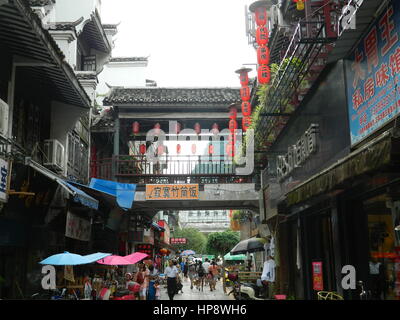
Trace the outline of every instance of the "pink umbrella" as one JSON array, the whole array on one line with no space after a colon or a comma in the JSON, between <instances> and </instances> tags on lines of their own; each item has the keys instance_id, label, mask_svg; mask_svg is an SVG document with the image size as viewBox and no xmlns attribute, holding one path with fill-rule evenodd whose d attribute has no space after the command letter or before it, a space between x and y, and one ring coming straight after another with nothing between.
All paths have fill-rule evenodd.
<instances>
[{"instance_id":1,"label":"pink umbrella","mask_svg":"<svg viewBox=\"0 0 400 320\"><path fill-rule=\"evenodd\" d=\"M109 265L127 265L134 264L124 257L116 255L112 255L96 261L100 264Z\"/></svg>"},{"instance_id":2,"label":"pink umbrella","mask_svg":"<svg viewBox=\"0 0 400 320\"><path fill-rule=\"evenodd\" d=\"M134 252L136 253L133 253L124 257L126 259L132 263L130 264L134 264L139 262L144 259L148 257L149 255L144 253L138 252Z\"/></svg>"}]
</instances>

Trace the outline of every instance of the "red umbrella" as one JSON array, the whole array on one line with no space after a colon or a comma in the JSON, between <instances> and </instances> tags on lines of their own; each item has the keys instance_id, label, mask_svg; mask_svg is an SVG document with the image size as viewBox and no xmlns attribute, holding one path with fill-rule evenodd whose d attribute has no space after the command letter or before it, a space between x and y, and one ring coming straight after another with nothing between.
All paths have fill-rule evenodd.
<instances>
[{"instance_id":1,"label":"red umbrella","mask_svg":"<svg viewBox=\"0 0 400 320\"><path fill-rule=\"evenodd\" d=\"M96 261L100 264L109 265L128 265L135 264L125 257L120 256L116 255L112 255Z\"/></svg>"},{"instance_id":2,"label":"red umbrella","mask_svg":"<svg viewBox=\"0 0 400 320\"><path fill-rule=\"evenodd\" d=\"M137 252L133 253L124 257L127 260L131 262L131 264L134 264L141 261L142 260L148 257L150 255L140 252Z\"/></svg>"}]
</instances>

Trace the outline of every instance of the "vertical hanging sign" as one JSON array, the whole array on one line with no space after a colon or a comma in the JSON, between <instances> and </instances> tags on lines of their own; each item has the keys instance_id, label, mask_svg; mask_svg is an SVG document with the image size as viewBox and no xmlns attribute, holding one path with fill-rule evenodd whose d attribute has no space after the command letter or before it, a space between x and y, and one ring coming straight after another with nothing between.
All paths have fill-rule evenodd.
<instances>
[{"instance_id":1,"label":"vertical hanging sign","mask_svg":"<svg viewBox=\"0 0 400 320\"><path fill-rule=\"evenodd\" d=\"M318 261L319 262L312 262L313 281L313 290L318 291L322 291L323 289L323 277L322 266L322 262Z\"/></svg>"}]
</instances>

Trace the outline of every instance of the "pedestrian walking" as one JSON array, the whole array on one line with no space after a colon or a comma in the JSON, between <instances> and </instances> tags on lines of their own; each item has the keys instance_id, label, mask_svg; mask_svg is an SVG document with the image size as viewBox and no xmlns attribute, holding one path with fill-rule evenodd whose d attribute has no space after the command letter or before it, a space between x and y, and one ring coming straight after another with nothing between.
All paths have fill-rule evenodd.
<instances>
[{"instance_id":1,"label":"pedestrian walking","mask_svg":"<svg viewBox=\"0 0 400 320\"><path fill-rule=\"evenodd\" d=\"M160 284L158 280L156 280L154 285L155 291L155 300L160 300L161 293Z\"/></svg>"},{"instance_id":2,"label":"pedestrian walking","mask_svg":"<svg viewBox=\"0 0 400 320\"><path fill-rule=\"evenodd\" d=\"M205 276L206 275L204 267L201 261L199 261L198 268L197 273L198 271L199 285L199 292L201 287L201 291L203 291Z\"/></svg>"},{"instance_id":3,"label":"pedestrian walking","mask_svg":"<svg viewBox=\"0 0 400 320\"><path fill-rule=\"evenodd\" d=\"M184 265L183 271L184 275L185 278L187 279L188 278L189 264L187 260Z\"/></svg>"},{"instance_id":4,"label":"pedestrian walking","mask_svg":"<svg viewBox=\"0 0 400 320\"><path fill-rule=\"evenodd\" d=\"M210 285L210 291L216 290L216 284L218 280L219 273L219 269L215 261L214 260L211 264L210 268L209 266Z\"/></svg>"},{"instance_id":5,"label":"pedestrian walking","mask_svg":"<svg viewBox=\"0 0 400 320\"><path fill-rule=\"evenodd\" d=\"M178 276L178 270L176 266L172 260L169 261L169 265L165 270L165 274L167 278L167 289L168 295L170 300L173 300L175 293L176 295L177 285L177 281L176 277Z\"/></svg>"},{"instance_id":6,"label":"pedestrian walking","mask_svg":"<svg viewBox=\"0 0 400 320\"><path fill-rule=\"evenodd\" d=\"M190 280L191 288L192 290L197 278L197 268L196 270L197 263L191 262L188 267L188 275Z\"/></svg>"}]
</instances>

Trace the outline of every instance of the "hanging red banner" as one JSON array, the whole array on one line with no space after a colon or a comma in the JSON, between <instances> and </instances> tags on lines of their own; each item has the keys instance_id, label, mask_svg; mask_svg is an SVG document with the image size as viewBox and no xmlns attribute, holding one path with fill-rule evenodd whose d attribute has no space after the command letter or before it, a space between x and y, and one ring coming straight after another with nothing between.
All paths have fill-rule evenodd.
<instances>
[{"instance_id":1,"label":"hanging red banner","mask_svg":"<svg viewBox=\"0 0 400 320\"><path fill-rule=\"evenodd\" d=\"M265 26L267 22L267 11L265 7L258 7L255 11L255 18L257 26Z\"/></svg>"},{"instance_id":2,"label":"hanging red banner","mask_svg":"<svg viewBox=\"0 0 400 320\"><path fill-rule=\"evenodd\" d=\"M139 147L139 151L143 156L146 152L146 145L145 144L141 144Z\"/></svg>"},{"instance_id":3,"label":"hanging red banner","mask_svg":"<svg viewBox=\"0 0 400 320\"><path fill-rule=\"evenodd\" d=\"M181 152L181 145L179 144L177 144L176 149L177 150L177 154L180 154Z\"/></svg>"},{"instance_id":4,"label":"hanging red banner","mask_svg":"<svg viewBox=\"0 0 400 320\"><path fill-rule=\"evenodd\" d=\"M211 143L208 148L208 151L209 155L213 155L214 153L214 147Z\"/></svg>"},{"instance_id":5,"label":"hanging red banner","mask_svg":"<svg viewBox=\"0 0 400 320\"><path fill-rule=\"evenodd\" d=\"M270 82L271 74L270 67L267 65L260 65L258 69L258 82L261 84L267 84Z\"/></svg>"},{"instance_id":6,"label":"hanging red banner","mask_svg":"<svg viewBox=\"0 0 400 320\"><path fill-rule=\"evenodd\" d=\"M257 56L258 64L261 65L268 65L270 61L270 51L268 47L264 45L257 48Z\"/></svg>"},{"instance_id":7,"label":"hanging red banner","mask_svg":"<svg viewBox=\"0 0 400 320\"><path fill-rule=\"evenodd\" d=\"M243 86L240 90L240 93L242 101L249 101L250 99L250 90L248 86L244 87Z\"/></svg>"},{"instance_id":8,"label":"hanging red banner","mask_svg":"<svg viewBox=\"0 0 400 320\"><path fill-rule=\"evenodd\" d=\"M245 116L250 116L252 111L251 107L251 103L247 101L244 101L242 104L242 115Z\"/></svg>"},{"instance_id":9,"label":"hanging red banner","mask_svg":"<svg viewBox=\"0 0 400 320\"><path fill-rule=\"evenodd\" d=\"M269 40L269 36L268 29L265 27L258 27L256 31L256 39L258 46L267 45Z\"/></svg>"}]
</instances>

